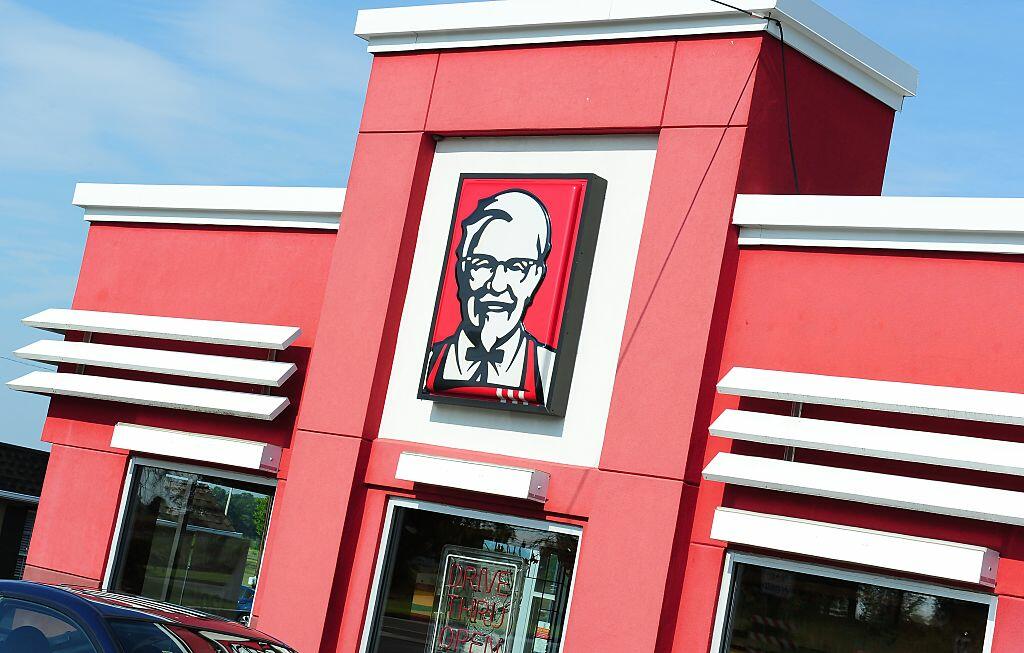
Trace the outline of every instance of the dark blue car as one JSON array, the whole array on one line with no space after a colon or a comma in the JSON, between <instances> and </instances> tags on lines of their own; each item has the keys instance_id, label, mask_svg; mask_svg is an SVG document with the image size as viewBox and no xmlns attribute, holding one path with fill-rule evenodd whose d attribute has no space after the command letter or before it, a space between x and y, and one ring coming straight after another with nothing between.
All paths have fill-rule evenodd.
<instances>
[{"instance_id":1,"label":"dark blue car","mask_svg":"<svg viewBox=\"0 0 1024 653\"><path fill-rule=\"evenodd\" d=\"M0 581L0 653L295 653L285 644L257 631L215 616L138 597L127 596L80 588L60 587L20 581Z\"/></svg>"}]
</instances>

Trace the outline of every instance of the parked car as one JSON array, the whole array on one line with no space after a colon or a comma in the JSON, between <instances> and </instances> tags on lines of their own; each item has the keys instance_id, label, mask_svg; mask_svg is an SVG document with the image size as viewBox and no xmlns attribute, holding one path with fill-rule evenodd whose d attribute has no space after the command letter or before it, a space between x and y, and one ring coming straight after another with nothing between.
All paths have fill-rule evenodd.
<instances>
[{"instance_id":1,"label":"parked car","mask_svg":"<svg viewBox=\"0 0 1024 653\"><path fill-rule=\"evenodd\" d=\"M189 609L136 597L80 588L47 585L22 581L0 581L0 653L295 653L290 647L272 637L229 620Z\"/></svg>"},{"instance_id":2,"label":"parked car","mask_svg":"<svg viewBox=\"0 0 1024 653\"><path fill-rule=\"evenodd\" d=\"M243 625L248 625L249 619L254 605L255 589L249 586L242 585L240 589L239 597L237 601L237 607L234 620Z\"/></svg>"}]
</instances>

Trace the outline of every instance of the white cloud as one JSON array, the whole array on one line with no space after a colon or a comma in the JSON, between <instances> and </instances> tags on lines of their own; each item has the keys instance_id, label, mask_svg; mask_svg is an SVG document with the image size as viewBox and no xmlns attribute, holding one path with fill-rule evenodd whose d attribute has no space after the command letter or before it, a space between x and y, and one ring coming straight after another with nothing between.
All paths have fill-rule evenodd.
<instances>
[{"instance_id":1,"label":"white cloud","mask_svg":"<svg viewBox=\"0 0 1024 653\"><path fill-rule=\"evenodd\" d=\"M22 170L67 170L127 165L125 153L108 144L116 142L167 144L180 137L183 130L206 119L208 111L195 78L150 50L115 37L69 27L6 0L0 0L0 106L2 110L0 133L0 167Z\"/></svg>"},{"instance_id":2,"label":"white cloud","mask_svg":"<svg viewBox=\"0 0 1024 653\"><path fill-rule=\"evenodd\" d=\"M347 144L353 135L339 132L338 113L358 110L369 60L359 43L346 40L338 25L347 19L342 11L325 9L296 12L294 6L273 0L194 0L170 3L141 16L151 48L99 31L71 27L11 0L0 0L0 170L71 172L94 181L136 181L141 171L158 176L150 182L211 183L245 180L255 183L288 183L342 169L344 152L329 148L330 138Z\"/></svg>"},{"instance_id":3,"label":"white cloud","mask_svg":"<svg viewBox=\"0 0 1024 653\"><path fill-rule=\"evenodd\" d=\"M177 25L182 35L182 53L198 64L246 84L288 92L322 92L332 90L361 92L364 85L362 76L351 73L365 68L366 57L361 47L350 47L354 42L345 29L353 17L350 13L322 7L301 9L298 3L279 0L206 0L176 5L164 19Z\"/></svg>"},{"instance_id":4,"label":"white cloud","mask_svg":"<svg viewBox=\"0 0 1024 653\"><path fill-rule=\"evenodd\" d=\"M355 14L342 3L321 6L270 0L176 0L172 2L97 3L36 3L32 0L0 0L0 225L0 356L39 337L18 320L42 308L71 305L87 227L70 201L75 181L169 183L341 184L355 134L369 60L363 44L346 32ZM36 444L47 401L0 388L0 411L9 417L1 437ZM0 383L31 369L0 357Z\"/></svg>"}]
</instances>

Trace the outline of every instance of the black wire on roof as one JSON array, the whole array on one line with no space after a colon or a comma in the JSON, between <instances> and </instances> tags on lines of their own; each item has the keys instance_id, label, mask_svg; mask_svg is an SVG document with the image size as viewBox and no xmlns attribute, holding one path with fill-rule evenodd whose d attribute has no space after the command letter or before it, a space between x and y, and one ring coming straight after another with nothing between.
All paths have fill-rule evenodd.
<instances>
[{"instance_id":1,"label":"black wire on roof","mask_svg":"<svg viewBox=\"0 0 1024 653\"><path fill-rule=\"evenodd\" d=\"M783 25L780 20L769 15L765 16L741 8L720 0L711 0L712 2L759 20L765 20L769 24L774 22L778 26L780 39L781 57L787 136L795 193L800 194L799 176L794 144L786 58L786 45Z\"/></svg>"}]
</instances>

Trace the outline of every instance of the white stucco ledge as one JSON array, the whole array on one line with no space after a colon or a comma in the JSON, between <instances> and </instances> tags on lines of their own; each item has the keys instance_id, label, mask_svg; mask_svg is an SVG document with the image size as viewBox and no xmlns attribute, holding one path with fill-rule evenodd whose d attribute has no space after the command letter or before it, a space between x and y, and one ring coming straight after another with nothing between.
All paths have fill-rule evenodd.
<instances>
[{"instance_id":1,"label":"white stucco ledge","mask_svg":"<svg viewBox=\"0 0 1024 653\"><path fill-rule=\"evenodd\" d=\"M533 501L544 503L547 499L549 476L546 472L464 460L444 458L407 452L403 452L399 458L395 476L399 480Z\"/></svg>"},{"instance_id":2,"label":"white stucco ledge","mask_svg":"<svg viewBox=\"0 0 1024 653\"><path fill-rule=\"evenodd\" d=\"M368 50L373 53L625 39L652 38L766 31L779 38L779 26L759 16L770 17L781 22L787 44L898 111L905 97L916 95L918 70L810 0L732 0L729 4L757 15L753 16L707 0L494 0L485 2L466 2L436 5L364 10L359 12L354 33L368 42Z\"/></svg>"},{"instance_id":3,"label":"white stucco ledge","mask_svg":"<svg viewBox=\"0 0 1024 653\"><path fill-rule=\"evenodd\" d=\"M727 395L909 414L992 423L1024 426L1024 394L1007 392L856 378L749 368L733 367L717 384L718 393Z\"/></svg>"},{"instance_id":4,"label":"white stucco ledge","mask_svg":"<svg viewBox=\"0 0 1024 653\"><path fill-rule=\"evenodd\" d=\"M91 222L138 223L337 230L346 192L345 188L176 185L151 185L78 183L71 203L85 209L85 220Z\"/></svg>"},{"instance_id":5,"label":"white stucco ledge","mask_svg":"<svg viewBox=\"0 0 1024 653\"><path fill-rule=\"evenodd\" d=\"M987 548L954 542L916 537L895 533L719 507L715 512L711 533L713 539L780 552L813 557L833 562L838 561L994 588L1000 556L998 552Z\"/></svg>"},{"instance_id":6,"label":"white stucco ledge","mask_svg":"<svg viewBox=\"0 0 1024 653\"><path fill-rule=\"evenodd\" d=\"M114 429L111 440L111 447L140 453L179 458L195 462L220 464L241 468L276 473L280 468L282 450L280 446L254 441L204 434L186 432L118 422Z\"/></svg>"},{"instance_id":7,"label":"white stucco ledge","mask_svg":"<svg viewBox=\"0 0 1024 653\"><path fill-rule=\"evenodd\" d=\"M54 396L63 396L223 415L267 421L272 421L289 406L289 399L285 397L148 382L80 374L35 371L6 383L9 388L19 391Z\"/></svg>"},{"instance_id":8,"label":"white stucco ledge","mask_svg":"<svg viewBox=\"0 0 1024 653\"><path fill-rule=\"evenodd\" d=\"M76 332L87 333L100 333L157 339L281 350L287 349L301 334L301 327L205 320L72 309L50 308L22 319L22 323L28 326L58 333Z\"/></svg>"},{"instance_id":9,"label":"white stucco ledge","mask_svg":"<svg viewBox=\"0 0 1024 653\"><path fill-rule=\"evenodd\" d=\"M1000 254L1024 254L1024 198L963 198L939 197L774 195L738 195L732 222L739 228L739 245L744 246L771 246L969 252Z\"/></svg>"}]
</instances>

